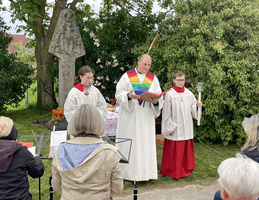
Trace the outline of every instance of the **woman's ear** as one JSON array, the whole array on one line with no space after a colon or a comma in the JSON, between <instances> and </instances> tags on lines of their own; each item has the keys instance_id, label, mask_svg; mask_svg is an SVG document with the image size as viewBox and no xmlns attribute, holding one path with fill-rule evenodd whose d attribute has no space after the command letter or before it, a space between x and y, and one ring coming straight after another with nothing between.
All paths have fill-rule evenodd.
<instances>
[{"instance_id":1,"label":"woman's ear","mask_svg":"<svg viewBox=\"0 0 259 200\"><path fill-rule=\"evenodd\" d=\"M222 187L221 190L220 195L223 200L227 200L229 196L225 189Z\"/></svg>"}]
</instances>

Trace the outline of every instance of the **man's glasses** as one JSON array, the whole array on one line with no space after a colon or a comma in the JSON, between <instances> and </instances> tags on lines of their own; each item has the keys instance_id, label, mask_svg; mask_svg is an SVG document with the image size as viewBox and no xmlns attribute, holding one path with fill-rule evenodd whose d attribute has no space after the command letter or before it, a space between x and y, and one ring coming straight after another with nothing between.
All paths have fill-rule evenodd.
<instances>
[{"instance_id":1,"label":"man's glasses","mask_svg":"<svg viewBox=\"0 0 259 200\"><path fill-rule=\"evenodd\" d=\"M177 82L185 82L185 79L176 79Z\"/></svg>"}]
</instances>

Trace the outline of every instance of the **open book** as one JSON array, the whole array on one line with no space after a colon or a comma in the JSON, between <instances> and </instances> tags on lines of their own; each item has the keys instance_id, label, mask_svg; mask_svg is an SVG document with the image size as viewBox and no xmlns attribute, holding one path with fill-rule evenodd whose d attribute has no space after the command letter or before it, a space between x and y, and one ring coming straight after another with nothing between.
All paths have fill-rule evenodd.
<instances>
[{"instance_id":1,"label":"open book","mask_svg":"<svg viewBox=\"0 0 259 200\"><path fill-rule=\"evenodd\" d=\"M167 90L159 94L150 92L148 91L145 92L140 95L140 99L144 100L145 101L149 101L148 98L151 97L156 99L161 97L162 95L171 90L170 88L169 90Z\"/></svg>"}]
</instances>

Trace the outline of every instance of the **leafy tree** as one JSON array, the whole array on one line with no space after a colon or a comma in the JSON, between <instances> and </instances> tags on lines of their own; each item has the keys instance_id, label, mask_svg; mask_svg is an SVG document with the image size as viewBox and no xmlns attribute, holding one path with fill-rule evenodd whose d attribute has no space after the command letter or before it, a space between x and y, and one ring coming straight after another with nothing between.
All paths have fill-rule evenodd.
<instances>
[{"instance_id":1,"label":"leafy tree","mask_svg":"<svg viewBox=\"0 0 259 200\"><path fill-rule=\"evenodd\" d=\"M27 88L29 88L32 82L31 73L32 75L33 69L29 65L25 64L13 54L9 54L8 50L8 46L12 39L6 32L10 28L8 28L0 17L0 113L3 113L6 109L8 105L13 105L17 106L20 101L25 97L25 92Z\"/></svg>"},{"instance_id":2,"label":"leafy tree","mask_svg":"<svg viewBox=\"0 0 259 200\"><path fill-rule=\"evenodd\" d=\"M209 0L207 1L199 0L178 1L176 4L169 4L174 11L171 15L160 28L160 34L156 48L151 51L151 55L153 58L153 67L160 80L164 90L171 87L169 80L175 71L180 69L186 71L188 80L187 87L197 94L196 86L197 82L204 82L205 87L202 94L203 106L203 110L200 127L195 127L195 140L203 142L223 142L224 144L233 143L241 144L244 141L245 137L241 124L245 116L258 113L259 105L259 74L258 67L259 63L258 59L259 43L259 22L258 1L248 0L249 1L237 0ZM142 51L142 48L136 48L135 53Z\"/></svg>"},{"instance_id":3,"label":"leafy tree","mask_svg":"<svg viewBox=\"0 0 259 200\"><path fill-rule=\"evenodd\" d=\"M37 83L38 93L37 101L40 106L52 106L56 103L53 85L53 73L57 72L57 66L53 55L49 54L48 51L49 44L52 38L57 21L61 10L68 8L72 9L76 14L76 19L79 26L83 23L88 25L92 22L101 28L96 35L100 41L101 47L96 53L92 45L87 46L93 39L82 35L84 41L85 47L88 53L84 58L81 58L76 61L76 65L77 69L84 64L95 64L99 57L105 62L111 62L113 55L120 56L124 56L119 59L131 59L132 57L128 58L128 55L122 53L124 50L128 51L138 42L138 38L125 44L119 44L119 40L124 41L128 38L114 38L117 36L123 36L121 31L125 30L127 35L129 31L125 29L132 28L125 22L119 19L118 15L123 17L125 21L126 12L130 17L132 12L142 17L138 18L131 18L130 21L131 26L134 20L138 19L135 23L137 30L141 30L140 27L142 24L143 32L139 35L134 33L136 37L142 37L143 40L146 36L140 36L145 30L147 31L151 30L151 27L147 28L145 26L145 15L152 12L151 11L154 2L150 0L140 0L126 1L122 0L110 1L103 1L102 14L106 15L111 18L112 22L105 22L104 18L100 19L100 21L92 19L93 14L90 10L90 6L85 2L81 0L73 0L72 2L67 0L60 0L50 3L46 0L17 1L11 0L11 11L13 19L13 23L17 19L26 23L26 26L20 26L20 30L23 29L27 34L35 36L35 52L37 64ZM102 89L106 96L112 95L106 92L112 90L115 86L111 87L110 80L109 84L102 82L104 84ZM118 73L118 69L110 71L100 70L99 65L96 72L107 73L112 81L114 73ZM112 30L112 25L116 25L116 28L123 28L120 30ZM123 67L126 69L128 64L132 63L127 61ZM120 13L118 12L116 16L116 10L123 10L125 11ZM104 35L99 31L103 31L110 35ZM116 21L122 24L115 24ZM113 50L116 46L117 50ZM81 33L83 33L82 29L81 27ZM146 35L150 34L148 31ZM89 19L90 23L87 22Z\"/></svg>"},{"instance_id":4,"label":"leafy tree","mask_svg":"<svg viewBox=\"0 0 259 200\"><path fill-rule=\"evenodd\" d=\"M108 12L104 11L100 12L99 18L89 18L86 21L78 22L86 52L83 63L87 64L94 68L96 72L96 77L95 84L106 98L110 97L114 98L117 82L123 73L134 65L134 63L137 59L132 52L133 47L144 43L152 32L156 29L155 25L158 21L156 16L151 14L145 16L143 15L130 16L127 10L121 9Z\"/></svg>"}]
</instances>

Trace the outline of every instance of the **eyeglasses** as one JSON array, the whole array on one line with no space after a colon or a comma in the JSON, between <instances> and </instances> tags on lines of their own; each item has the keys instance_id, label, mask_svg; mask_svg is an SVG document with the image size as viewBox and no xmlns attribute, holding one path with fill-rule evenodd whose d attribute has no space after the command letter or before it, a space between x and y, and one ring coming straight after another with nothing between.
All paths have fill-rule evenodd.
<instances>
[{"instance_id":1,"label":"eyeglasses","mask_svg":"<svg viewBox=\"0 0 259 200\"><path fill-rule=\"evenodd\" d=\"M185 79L176 79L177 82L185 82Z\"/></svg>"}]
</instances>

